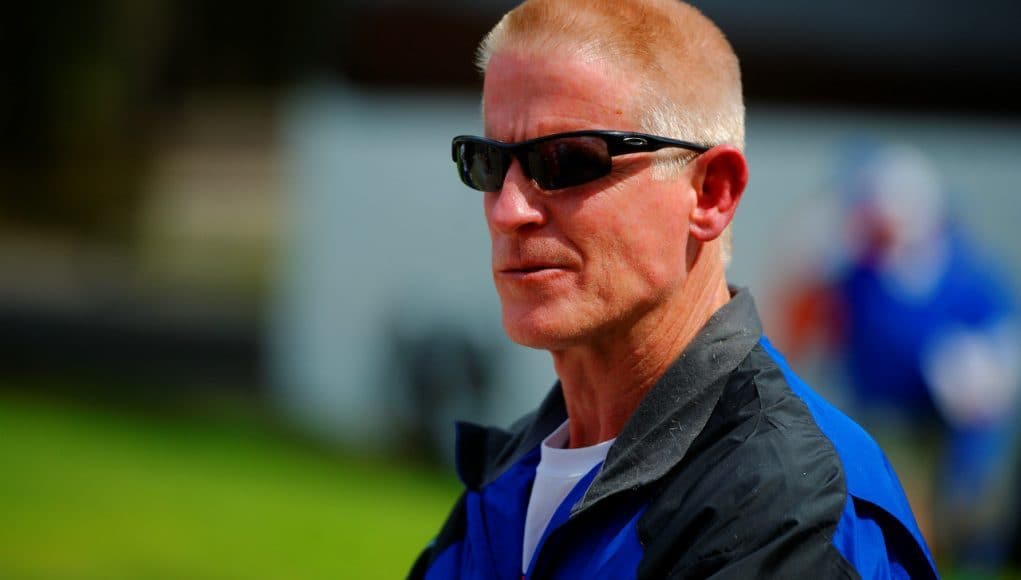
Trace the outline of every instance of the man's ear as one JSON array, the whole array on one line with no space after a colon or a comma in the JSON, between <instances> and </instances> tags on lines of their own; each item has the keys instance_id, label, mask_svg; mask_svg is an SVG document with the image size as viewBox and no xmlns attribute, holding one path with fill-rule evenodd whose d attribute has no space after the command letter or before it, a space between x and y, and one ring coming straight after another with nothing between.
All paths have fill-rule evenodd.
<instances>
[{"instance_id":1,"label":"man's ear","mask_svg":"<svg viewBox=\"0 0 1021 580\"><path fill-rule=\"evenodd\" d=\"M694 182L697 199L689 217L689 225L691 236L702 242L707 242L717 238L731 222L748 180L748 168L744 155L733 145L719 145L696 157L694 161L696 174Z\"/></svg>"}]
</instances>

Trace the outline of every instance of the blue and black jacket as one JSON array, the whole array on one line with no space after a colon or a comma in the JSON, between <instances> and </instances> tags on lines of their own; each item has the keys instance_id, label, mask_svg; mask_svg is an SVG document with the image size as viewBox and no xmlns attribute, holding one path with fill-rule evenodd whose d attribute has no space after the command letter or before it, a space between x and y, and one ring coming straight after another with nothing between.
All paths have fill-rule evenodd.
<instances>
[{"instance_id":1,"label":"blue and black jacket","mask_svg":"<svg viewBox=\"0 0 1021 580\"><path fill-rule=\"evenodd\" d=\"M763 336L753 301L746 291L738 291L707 325L646 396L609 451L605 462L586 475L557 510L524 576L528 578L935 578L936 569L894 472L876 443L860 427L808 389ZM521 560L525 516L542 440L567 418L561 389L557 384L537 410L506 431L459 424L456 468L466 489L435 541L421 554L410 574L412 578L522 579Z\"/></svg>"}]
</instances>

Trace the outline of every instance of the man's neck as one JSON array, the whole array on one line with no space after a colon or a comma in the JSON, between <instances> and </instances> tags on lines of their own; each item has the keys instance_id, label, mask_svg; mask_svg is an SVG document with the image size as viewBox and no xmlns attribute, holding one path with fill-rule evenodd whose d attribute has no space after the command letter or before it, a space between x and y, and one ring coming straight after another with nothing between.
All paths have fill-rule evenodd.
<instances>
[{"instance_id":1,"label":"man's neck","mask_svg":"<svg viewBox=\"0 0 1021 580\"><path fill-rule=\"evenodd\" d=\"M597 345L586 345L552 352L554 364L561 383L570 419L570 447L588 446L616 437L646 394L695 337L715 311L726 304L730 297L724 276L722 264L703 264L692 268L683 287L671 302L645 316L623 336L616 336Z\"/></svg>"}]
</instances>

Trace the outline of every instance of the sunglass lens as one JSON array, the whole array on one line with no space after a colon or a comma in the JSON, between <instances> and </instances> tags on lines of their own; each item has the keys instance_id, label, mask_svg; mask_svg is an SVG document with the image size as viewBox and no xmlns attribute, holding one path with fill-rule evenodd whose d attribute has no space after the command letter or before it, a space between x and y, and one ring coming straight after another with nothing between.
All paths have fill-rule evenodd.
<instances>
[{"instance_id":1,"label":"sunglass lens","mask_svg":"<svg viewBox=\"0 0 1021 580\"><path fill-rule=\"evenodd\" d=\"M610 173L612 165L606 142L599 137L569 137L540 142L528 153L531 176L542 189L551 190L560 189L577 185L592 181Z\"/></svg>"},{"instance_id":2,"label":"sunglass lens","mask_svg":"<svg viewBox=\"0 0 1021 580\"><path fill-rule=\"evenodd\" d=\"M511 161L511 156L507 153L486 143L470 142L461 142L459 150L459 171L462 181L468 186L481 191L499 191Z\"/></svg>"}]
</instances>

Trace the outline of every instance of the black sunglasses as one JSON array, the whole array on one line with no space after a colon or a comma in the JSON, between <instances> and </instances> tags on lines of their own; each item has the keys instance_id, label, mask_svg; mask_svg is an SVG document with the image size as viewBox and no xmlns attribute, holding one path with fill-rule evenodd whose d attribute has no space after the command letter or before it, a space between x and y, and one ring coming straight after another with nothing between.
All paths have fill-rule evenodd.
<instances>
[{"instance_id":1,"label":"black sunglasses","mask_svg":"<svg viewBox=\"0 0 1021 580\"><path fill-rule=\"evenodd\" d=\"M681 148L700 153L707 151L710 147L664 137L632 132L596 130L588 130L552 134L516 143L507 143L481 137L464 135L455 137L452 142L452 157L458 168L460 178L467 186L480 191L500 191L513 159L518 159L525 174L544 190L557 190L590 182L609 174L612 166L611 158L619 155L655 151L665 148Z\"/></svg>"}]
</instances>

